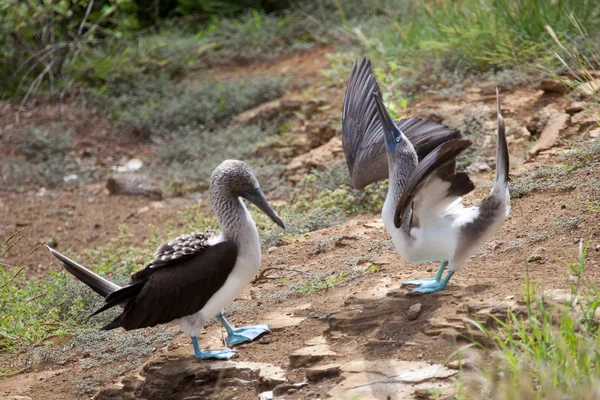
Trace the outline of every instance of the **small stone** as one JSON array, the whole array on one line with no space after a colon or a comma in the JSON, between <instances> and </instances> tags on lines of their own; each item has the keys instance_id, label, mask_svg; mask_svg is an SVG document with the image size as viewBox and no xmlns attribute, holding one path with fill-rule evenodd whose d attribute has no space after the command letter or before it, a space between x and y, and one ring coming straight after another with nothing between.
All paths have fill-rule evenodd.
<instances>
[{"instance_id":1,"label":"small stone","mask_svg":"<svg viewBox=\"0 0 600 400\"><path fill-rule=\"evenodd\" d=\"M421 312L422 308L422 304L420 303L416 303L409 308L407 316L409 320L413 320L417 319Z\"/></svg>"},{"instance_id":2,"label":"small stone","mask_svg":"<svg viewBox=\"0 0 600 400\"><path fill-rule=\"evenodd\" d=\"M157 182L147 176L131 173L118 173L108 178L106 185L106 187L111 195L119 194L145 197L154 200L158 200L162 199L162 191Z\"/></svg>"},{"instance_id":3,"label":"small stone","mask_svg":"<svg viewBox=\"0 0 600 400\"><path fill-rule=\"evenodd\" d=\"M536 262L543 263L543 258L539 255L535 254L527 258L527 261L530 262Z\"/></svg>"},{"instance_id":4,"label":"small stone","mask_svg":"<svg viewBox=\"0 0 600 400\"><path fill-rule=\"evenodd\" d=\"M265 336L260 339L259 343L265 345L270 344L272 340L270 336Z\"/></svg>"},{"instance_id":5,"label":"small stone","mask_svg":"<svg viewBox=\"0 0 600 400\"><path fill-rule=\"evenodd\" d=\"M565 85L560 81L555 79L547 78L546 79L542 79L540 82L539 88L545 92L556 93L563 93L567 90L566 89Z\"/></svg>"},{"instance_id":6,"label":"small stone","mask_svg":"<svg viewBox=\"0 0 600 400\"><path fill-rule=\"evenodd\" d=\"M584 109L582 105L578 103L573 103L565 109L566 112L572 115L582 111Z\"/></svg>"},{"instance_id":7,"label":"small stone","mask_svg":"<svg viewBox=\"0 0 600 400\"><path fill-rule=\"evenodd\" d=\"M600 128L597 128L589 132L589 137L592 138L596 138L600 137Z\"/></svg>"},{"instance_id":8,"label":"small stone","mask_svg":"<svg viewBox=\"0 0 600 400\"><path fill-rule=\"evenodd\" d=\"M306 378L311 381L319 381L328 378L338 376L340 373L340 364L327 364L325 365L317 366L310 368L306 370Z\"/></svg>"},{"instance_id":9,"label":"small stone","mask_svg":"<svg viewBox=\"0 0 600 400\"><path fill-rule=\"evenodd\" d=\"M297 390L299 389L292 388L288 390L287 393L288 394L292 395L293 394L299 391Z\"/></svg>"},{"instance_id":10,"label":"small stone","mask_svg":"<svg viewBox=\"0 0 600 400\"><path fill-rule=\"evenodd\" d=\"M288 393L289 390L292 389L292 385L289 383L282 383L274 388L272 392L274 396L279 396Z\"/></svg>"}]
</instances>

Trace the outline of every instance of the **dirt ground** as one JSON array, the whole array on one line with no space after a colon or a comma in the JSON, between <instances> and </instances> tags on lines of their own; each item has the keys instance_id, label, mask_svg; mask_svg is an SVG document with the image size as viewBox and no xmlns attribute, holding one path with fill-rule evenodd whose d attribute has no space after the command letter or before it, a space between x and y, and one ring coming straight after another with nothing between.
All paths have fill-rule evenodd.
<instances>
[{"instance_id":1,"label":"dirt ground","mask_svg":"<svg viewBox=\"0 0 600 400\"><path fill-rule=\"evenodd\" d=\"M571 190L542 190L512 201L511 215L499 230L452 279L445 291L415 297L399 284L404 280L434 276L438 264L410 265L395 252L378 214L358 215L344 224L295 237L292 243L266 251L262 267L267 277L254 282L228 310L234 325L269 322L273 331L254 343L237 346L238 354L228 363L194 360L190 340L173 328L175 340L155 348L142 366L127 372L95 394L95 398L256 399L260 392L264 398L307 399L375 399L430 398L433 389L448 397L458 373L449 362L461 335L468 331L464 318L499 304L516 304L522 297L526 260L535 252L536 256L528 264L531 280L539 285L537 292L569 289L570 271L560 260L571 261L577 259L579 239L592 239L586 261L588 274L596 282L600 282L600 229L597 213L582 213L576 226L565 228L554 221L578 214L589 187L583 184ZM148 235L148 224L160 226L171 220L183 227L178 211L195 200L182 198L153 201L133 197L109 195L101 182L77 188L39 189L21 193L0 191L0 239L24 227L28 235L14 248L21 258L28 250L53 237L59 250L79 251L100 246L118 234L119 225L126 224L136 246L142 244ZM82 395L73 388L73 380L100 372L83 366L85 360L67 357L76 348L65 348L65 364L40 363L31 371L0 380L0 398L19 396L48 400L90 398L90 394ZM504 94L503 105L509 131L549 105L564 107L570 102L560 95L544 93L534 87L521 87ZM456 117L448 108L480 103L493 110L494 94L473 90L452 98L426 97L406 113L429 118L443 113L443 122L451 126ZM285 75L290 69L301 72L293 77L318 88L321 77L315 72L327 66L327 48L319 49L280 59L266 71ZM513 138L510 144L513 177L539 166L559 162L557 151L550 151L528 161L523 143ZM332 279L345 276L330 288L307 294L289 294L289 284L308 280L307 273L321 274ZM36 251L23 261L29 275L41 275L61 267L44 251ZM486 197L494 173L486 168L473 175L478 188L464 200L468 205ZM222 348L220 324L210 323L201 337L201 347ZM573 180L586 183L600 176L600 165L577 169ZM264 70L260 65L221 68L216 75L242 74ZM122 152L142 159L148 155L149 149L132 145ZM340 108L344 88L332 88L330 106ZM489 117L488 132L493 133L494 121ZM119 360L104 368L118 367L125 361ZM568 134L579 135L581 131L571 129Z\"/></svg>"}]
</instances>

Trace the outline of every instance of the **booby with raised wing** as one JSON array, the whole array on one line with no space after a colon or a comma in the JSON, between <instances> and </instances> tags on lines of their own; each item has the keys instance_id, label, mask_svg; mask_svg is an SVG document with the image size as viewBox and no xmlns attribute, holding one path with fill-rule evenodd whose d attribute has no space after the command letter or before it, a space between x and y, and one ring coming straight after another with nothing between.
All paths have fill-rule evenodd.
<instances>
[{"instance_id":1,"label":"booby with raised wing","mask_svg":"<svg viewBox=\"0 0 600 400\"><path fill-rule=\"evenodd\" d=\"M355 62L350 76L343 106L342 129L343 146L353 186L359 190L369 184L389 177L389 187L382 211L384 226L391 236L396 250L411 263L442 261L435 278L407 281L402 285L418 285L412 293L431 293L444 289L454 273L465 265L470 256L490 237L496 232L509 214L510 200L508 189L509 157L499 99L497 92L497 119L498 127L495 182L490 194L477 206L464 208L461 196L469 193L476 187L465 172L456 172L456 157L471 145L470 141L462 139L461 133L440 124L416 118L411 118L394 121L386 109L369 61L365 59L359 64ZM449 271L442 280L446 267Z\"/></svg>"},{"instance_id":2,"label":"booby with raised wing","mask_svg":"<svg viewBox=\"0 0 600 400\"><path fill-rule=\"evenodd\" d=\"M227 344L235 344L250 341L269 330L267 325L261 325L233 328L222 315L222 309L230 304L252 280L258 271L261 260L261 248L257 228L248 210L240 198L244 198L255 205L280 227L284 229L284 224L268 203L253 172L244 162L235 160L226 160L215 169L211 177L210 195L213 208L221 228L221 233L194 233L182 236L157 248L154 260L143 269L132 275L128 286L121 287L103 278L50 248L51 253L58 258L69 272L105 299L105 305L92 315L120 305L124 311L102 329L109 330L121 327L127 330L149 327L165 323L176 323L192 338L195 358L206 359L210 358L229 359L235 354L235 350L228 349L208 351L201 351L197 339L205 322L216 316L228 331Z\"/></svg>"}]
</instances>

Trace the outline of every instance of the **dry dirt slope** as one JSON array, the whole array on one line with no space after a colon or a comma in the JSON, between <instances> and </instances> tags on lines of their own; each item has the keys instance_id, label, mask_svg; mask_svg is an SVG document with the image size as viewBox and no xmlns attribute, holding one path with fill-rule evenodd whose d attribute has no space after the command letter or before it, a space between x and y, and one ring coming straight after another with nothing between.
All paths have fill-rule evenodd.
<instances>
[{"instance_id":1,"label":"dry dirt slope","mask_svg":"<svg viewBox=\"0 0 600 400\"><path fill-rule=\"evenodd\" d=\"M464 317L485 318L489 312L498 312L506 304L517 307L521 296L527 258L536 252L528 267L532 279L542 292L569 288L569 270L559 261L576 258L578 238L593 238L586 262L592 279L598 281L597 267L600 260L598 214L585 207L585 202L597 189L600 166L591 162L559 179L557 187L544 187L513 201L511 215L502 228L470 261L443 292L424 296L408 296L408 289L400 288L400 281L434 275L437 264L410 265L396 255L377 215L361 215L341 225L296 237L289 244L268 250L262 268L287 268L266 271L265 278L254 283L229 309L234 325L269 321L273 332L257 342L238 347L239 353L230 363L193 360L190 340L169 327L175 339L159 341L145 363L134 371L127 368L128 359L108 358L106 363L93 363L104 355L92 352L82 353L78 347L58 347L58 355L35 360L32 371L1 380L0 396L25 396L36 399L88 398L96 393L82 394L81 386L75 384L121 368L124 372L102 387L96 398L199 399L208 398L223 399L288 398L383 399L426 398L434 392L451 395L458 374L449 358L460 335L468 335ZM156 213L136 213L150 202L107 196L97 187L92 186L75 193L57 191L54 197L28 195L31 220L45 237L48 233L35 222L42 209L53 203L56 211L44 211L62 223L72 217L69 210L88 215L92 232L95 218L106 220L100 230L115 229L121 219L142 233L148 222L160 223L162 217L177 218L178 202L164 202ZM541 120L540 132L551 114L563 112L571 105L564 97L530 88L518 88L505 94L507 125L512 132L513 176L526 176L530 171L560 163L560 149L547 151L525 165L524 131L518 129ZM477 145L492 147L484 132L493 132L493 95L475 88L458 97L428 97L407 113L441 120L454 127L464 121L466 107L484 133L474 138ZM558 146L568 138L587 140L590 125L580 113L574 113L560 132ZM489 153L484 152L477 158L477 190L465 200L472 203L485 196L492 173L487 168ZM204 347L222 347L219 324L209 324L200 342ZM113 222L106 221L112 200L121 207ZM331 107L339 109L341 88L331 90ZM9 213L5 204L17 206L19 196L4 197L4 213ZM132 333L115 332L112 340L121 340ZM86 200L93 212L83 212ZM318 282L306 274L320 274ZM99 239L76 245L85 247Z\"/></svg>"}]
</instances>

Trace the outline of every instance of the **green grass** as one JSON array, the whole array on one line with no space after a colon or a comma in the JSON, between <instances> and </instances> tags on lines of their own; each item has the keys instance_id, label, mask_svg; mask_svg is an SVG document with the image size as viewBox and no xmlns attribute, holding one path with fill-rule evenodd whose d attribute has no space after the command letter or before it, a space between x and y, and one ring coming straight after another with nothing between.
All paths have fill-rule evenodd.
<instances>
[{"instance_id":1,"label":"green grass","mask_svg":"<svg viewBox=\"0 0 600 400\"><path fill-rule=\"evenodd\" d=\"M600 302L599 291L593 280L586 276L586 257L588 248L580 244L579 258L571 263L561 262L576 279L571 282L571 303L566 305L552 305L536 292L536 285L531 282L527 266L524 299L526 311L522 317L509 309L506 321L495 318L497 329L493 330L476 321L471 321L472 325L494 344L493 348L482 348L489 354L489 361L480 364L474 376L466 376L461 384L459 399L479 398L484 399L595 399L600 385L600 341L597 322L595 315Z\"/></svg>"},{"instance_id":2,"label":"green grass","mask_svg":"<svg viewBox=\"0 0 600 400\"><path fill-rule=\"evenodd\" d=\"M587 0L565 0L540 2L533 0L469 0L463 1L439 0L425 1L386 0L362 6L356 2L336 2L340 13L345 16L339 24L357 46L342 46L343 50L352 54L351 58L360 58L367 54L373 61L375 66L390 72L396 82L395 95L401 93L406 97L412 98L428 90L472 85L477 86L482 82L492 80L508 88L539 75L539 65L557 65L557 61L550 50L553 46L553 40L546 30L546 25L552 26L559 37L569 43L579 33L579 29L572 24L573 17L591 33L600 27L600 13L594 3ZM347 71L339 79L347 77Z\"/></svg>"}]
</instances>

